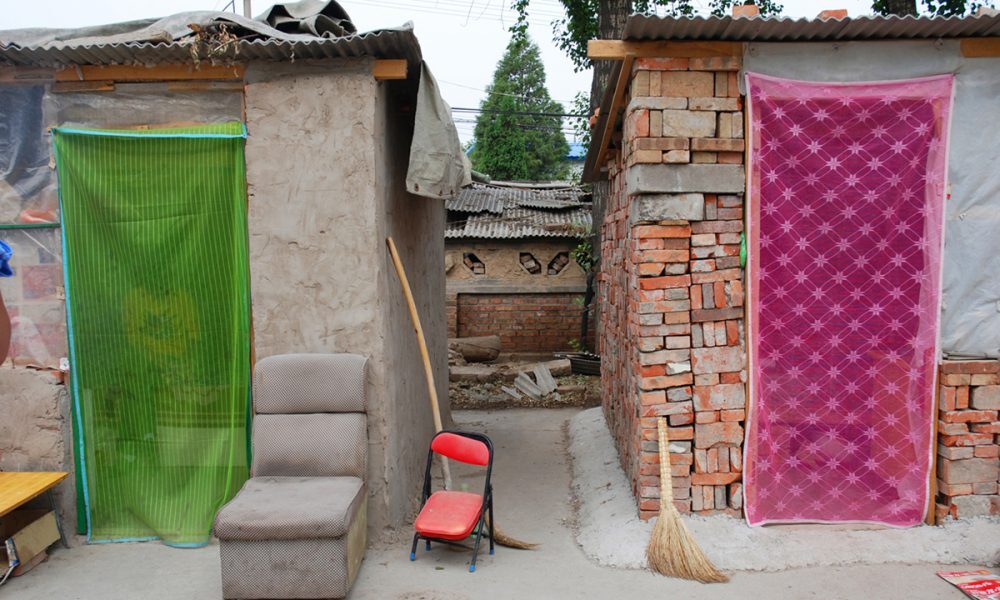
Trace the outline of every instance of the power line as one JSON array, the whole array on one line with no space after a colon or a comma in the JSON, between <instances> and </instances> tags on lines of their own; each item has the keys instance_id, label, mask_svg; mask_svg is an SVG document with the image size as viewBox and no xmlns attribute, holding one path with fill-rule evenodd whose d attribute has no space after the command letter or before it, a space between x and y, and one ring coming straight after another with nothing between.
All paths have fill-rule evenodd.
<instances>
[{"instance_id":1,"label":"power line","mask_svg":"<svg viewBox=\"0 0 1000 600\"><path fill-rule=\"evenodd\" d=\"M449 81L438 79L437 82L476 91L480 91L486 94L491 94L517 98L531 101L541 99L536 97L494 91L492 92L485 89ZM555 100L564 105L568 104L572 104L572 101Z\"/></svg>"},{"instance_id":2,"label":"power line","mask_svg":"<svg viewBox=\"0 0 1000 600\"><path fill-rule=\"evenodd\" d=\"M589 118L586 114L561 113L551 112L519 111L506 111L486 109L481 109L461 107L452 107L452 112L471 113L479 113L505 115L546 117L569 118Z\"/></svg>"}]
</instances>

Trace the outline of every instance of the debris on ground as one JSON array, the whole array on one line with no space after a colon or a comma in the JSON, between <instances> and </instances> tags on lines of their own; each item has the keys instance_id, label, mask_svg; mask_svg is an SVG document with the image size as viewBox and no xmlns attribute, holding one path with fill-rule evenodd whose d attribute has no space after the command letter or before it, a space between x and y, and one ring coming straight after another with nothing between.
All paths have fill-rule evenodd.
<instances>
[{"instance_id":1,"label":"debris on ground","mask_svg":"<svg viewBox=\"0 0 1000 600\"><path fill-rule=\"evenodd\" d=\"M570 372L568 361L558 360L539 363L509 363L493 365L470 365L451 367L450 396L452 409L488 409L522 407L589 407L601 405L600 377L585 375L575 375Z\"/></svg>"}]
</instances>

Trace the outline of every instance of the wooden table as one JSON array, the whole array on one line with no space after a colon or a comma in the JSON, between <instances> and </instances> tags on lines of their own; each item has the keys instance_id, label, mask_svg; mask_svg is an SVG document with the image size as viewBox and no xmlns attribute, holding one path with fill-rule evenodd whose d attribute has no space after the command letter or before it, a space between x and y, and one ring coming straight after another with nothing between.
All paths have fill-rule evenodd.
<instances>
[{"instance_id":1,"label":"wooden table","mask_svg":"<svg viewBox=\"0 0 1000 600\"><path fill-rule=\"evenodd\" d=\"M68 477L68 472L0 472L0 518L43 494L47 496L50 507L54 513L62 544L67 545L61 522L51 492L54 487Z\"/></svg>"}]
</instances>

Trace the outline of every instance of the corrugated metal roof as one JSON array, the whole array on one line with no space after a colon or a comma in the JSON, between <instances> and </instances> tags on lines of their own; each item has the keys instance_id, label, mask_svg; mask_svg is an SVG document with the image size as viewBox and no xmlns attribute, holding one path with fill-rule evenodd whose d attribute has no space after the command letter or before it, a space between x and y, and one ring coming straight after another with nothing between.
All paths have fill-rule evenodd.
<instances>
[{"instance_id":1,"label":"corrugated metal roof","mask_svg":"<svg viewBox=\"0 0 1000 600\"><path fill-rule=\"evenodd\" d=\"M782 42L957 38L962 37L987 37L1000 35L1000 15L985 15L962 17L863 16L841 19L744 18L722 17L665 17L634 15L627 22L623 36L624 40L690 40Z\"/></svg>"},{"instance_id":2,"label":"corrugated metal roof","mask_svg":"<svg viewBox=\"0 0 1000 600\"><path fill-rule=\"evenodd\" d=\"M381 30L340 38L317 38L307 41L294 41L275 39L241 40L236 44L236 53L226 60L239 61L265 60L272 61L342 58L369 56L376 57L407 58L410 62L420 62L420 52L418 43L412 30ZM191 62L192 39L186 39L167 43L134 42L80 46L0 47L0 62L16 66L56 67L69 64L107 65L114 64L142 64L146 65Z\"/></svg>"},{"instance_id":3,"label":"corrugated metal roof","mask_svg":"<svg viewBox=\"0 0 1000 600\"><path fill-rule=\"evenodd\" d=\"M513 239L539 237L577 237L592 228L592 218L589 206L571 210L553 211L525 208L509 208L499 215L489 213L481 214L470 214L465 221L449 223L445 231L445 239L479 238L494 239Z\"/></svg>"},{"instance_id":4,"label":"corrugated metal roof","mask_svg":"<svg viewBox=\"0 0 1000 600\"><path fill-rule=\"evenodd\" d=\"M419 45L410 22L399 28L384 29L358 34L318 36L280 31L267 23L223 12L198 11L161 18L75 29L29 29L0 31L0 64L21 66L56 67L65 65L154 64L192 62L192 49L200 43L195 28L210 32L224 27L239 39L231 46L227 47L221 60L229 61L319 59L354 57L403 58L415 64L421 60Z\"/></svg>"},{"instance_id":5,"label":"corrugated metal roof","mask_svg":"<svg viewBox=\"0 0 1000 600\"><path fill-rule=\"evenodd\" d=\"M458 197L446 201L446 208L452 211L474 213L490 212L499 215L507 209L515 207L528 207L550 209L562 209L578 207L583 204L586 193L577 187L559 188L546 187L542 188L529 187L525 184L516 184L504 185L475 183L462 189Z\"/></svg>"}]
</instances>

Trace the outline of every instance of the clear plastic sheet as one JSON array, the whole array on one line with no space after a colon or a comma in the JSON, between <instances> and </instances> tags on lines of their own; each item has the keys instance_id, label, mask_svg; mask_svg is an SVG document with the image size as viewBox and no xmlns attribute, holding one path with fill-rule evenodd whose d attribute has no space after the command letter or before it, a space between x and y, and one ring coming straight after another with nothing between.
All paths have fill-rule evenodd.
<instances>
[{"instance_id":1,"label":"clear plastic sheet","mask_svg":"<svg viewBox=\"0 0 1000 600\"><path fill-rule=\"evenodd\" d=\"M67 356L67 347L60 229L0 230L0 237L14 249L11 264L15 276L0 279L0 291L10 314L12 325L12 338L9 359L17 365L33 365L58 369L60 358Z\"/></svg>"},{"instance_id":2,"label":"clear plastic sheet","mask_svg":"<svg viewBox=\"0 0 1000 600\"><path fill-rule=\"evenodd\" d=\"M116 84L113 91L57 93L47 84L0 84L0 226L51 224L59 222L58 195L50 127L71 125L105 128L135 128L243 121L243 90L230 84L204 84L205 90L176 89L175 84L163 83ZM12 338L10 358L16 364L57 368L67 350L60 228L0 229L0 237L13 247L14 277L0 279L0 289L12 318Z\"/></svg>"}]
</instances>

